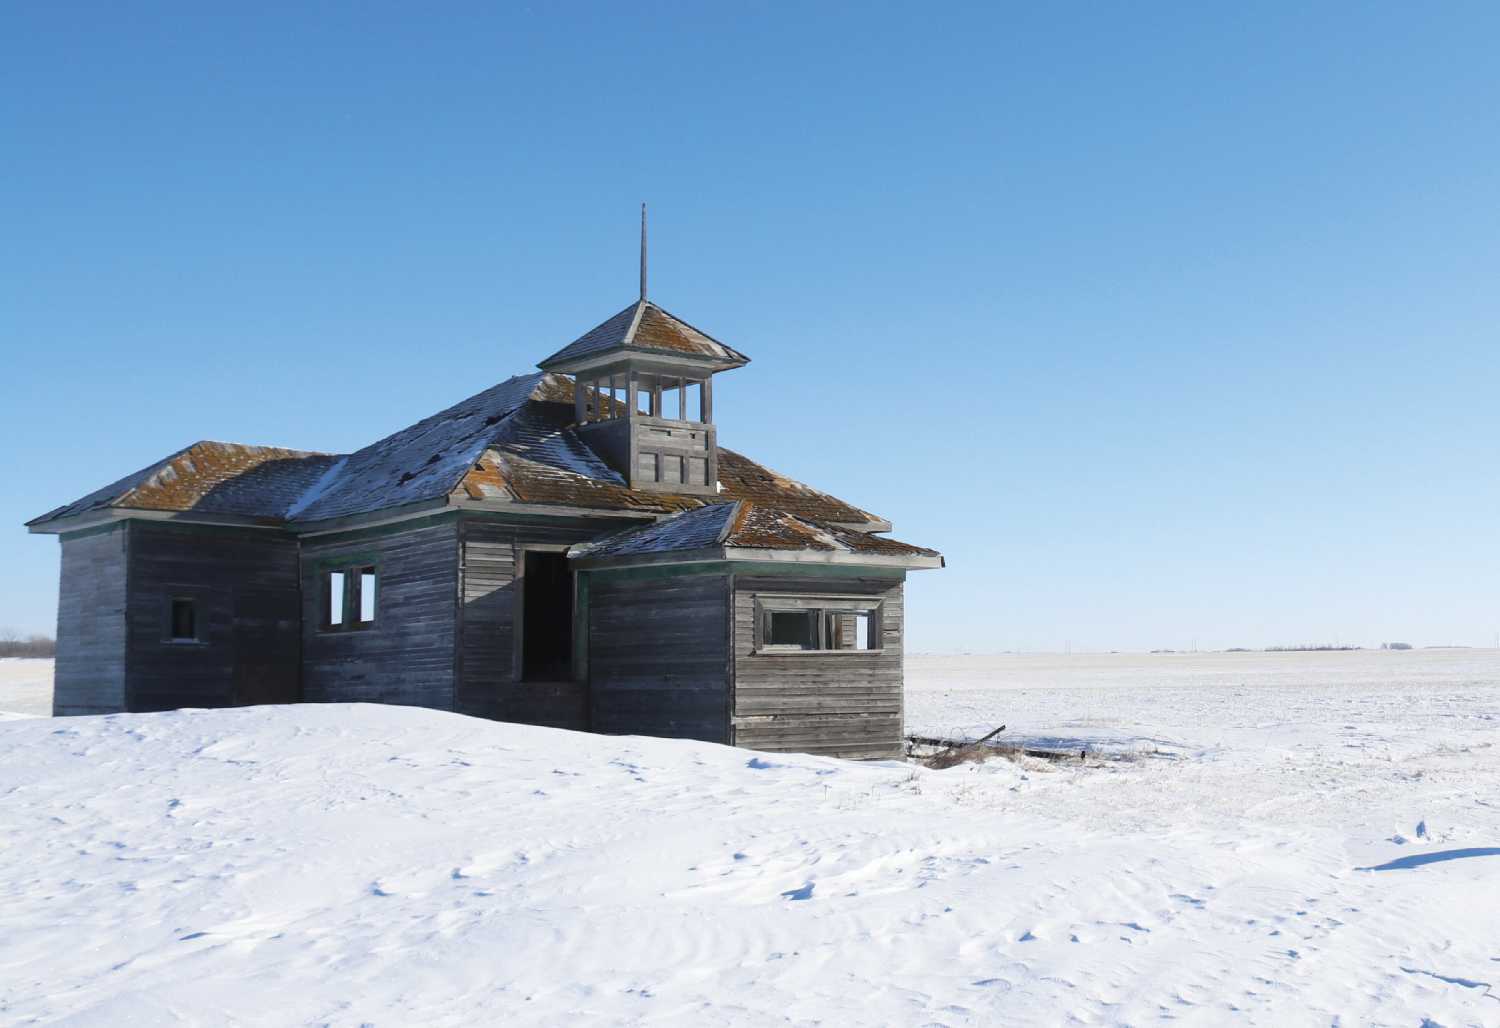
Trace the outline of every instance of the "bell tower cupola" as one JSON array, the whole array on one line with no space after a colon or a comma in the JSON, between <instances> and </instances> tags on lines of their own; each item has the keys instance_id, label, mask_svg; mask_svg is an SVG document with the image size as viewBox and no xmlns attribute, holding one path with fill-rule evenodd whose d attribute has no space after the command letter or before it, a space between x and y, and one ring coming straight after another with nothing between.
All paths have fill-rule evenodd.
<instances>
[{"instance_id":1,"label":"bell tower cupola","mask_svg":"<svg viewBox=\"0 0 1500 1028\"><path fill-rule=\"evenodd\" d=\"M718 480L716 430L713 421L713 378L717 373L746 365L750 359L657 306L646 297L645 206L642 210L641 292L639 300L538 364L542 370L572 375L575 380L575 416L580 436L635 489L697 495L716 494Z\"/></svg>"}]
</instances>

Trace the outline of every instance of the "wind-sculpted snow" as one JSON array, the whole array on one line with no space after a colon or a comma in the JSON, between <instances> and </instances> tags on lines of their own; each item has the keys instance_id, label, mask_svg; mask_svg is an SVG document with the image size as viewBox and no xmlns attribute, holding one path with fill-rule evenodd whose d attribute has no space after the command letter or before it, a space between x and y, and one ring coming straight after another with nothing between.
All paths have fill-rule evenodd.
<instances>
[{"instance_id":1,"label":"wind-sculpted snow","mask_svg":"<svg viewBox=\"0 0 1500 1028\"><path fill-rule=\"evenodd\" d=\"M692 742L589 736L396 707L326 705L0 722L0 1024L798 1024L1420 1024L1500 1024L1500 758L1500 660L1475 656L1461 673L1272 682L1254 673L1076 680L1003 658L976 671L909 659L911 727L978 727L1009 720L1022 735L1114 740L1114 760L969 764L944 771L739 750Z\"/></svg>"}]
</instances>

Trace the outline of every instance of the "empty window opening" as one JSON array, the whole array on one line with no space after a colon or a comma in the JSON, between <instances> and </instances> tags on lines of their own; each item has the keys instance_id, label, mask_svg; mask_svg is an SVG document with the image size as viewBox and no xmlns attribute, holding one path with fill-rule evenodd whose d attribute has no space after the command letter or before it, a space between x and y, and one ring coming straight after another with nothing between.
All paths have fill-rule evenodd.
<instances>
[{"instance_id":1,"label":"empty window opening","mask_svg":"<svg viewBox=\"0 0 1500 1028\"><path fill-rule=\"evenodd\" d=\"M377 620L379 605L379 571L375 565L358 565L323 571L322 576L322 598L321 627L326 631L370 628Z\"/></svg>"},{"instance_id":2,"label":"empty window opening","mask_svg":"<svg viewBox=\"0 0 1500 1028\"><path fill-rule=\"evenodd\" d=\"M195 601L187 598L173 598L170 604L170 631L169 638L175 641L197 641L197 622Z\"/></svg>"},{"instance_id":3,"label":"empty window opening","mask_svg":"<svg viewBox=\"0 0 1500 1028\"><path fill-rule=\"evenodd\" d=\"M522 676L524 680L564 682L571 679L573 636L573 579L566 555L562 553L527 551L524 555L522 587L523 599Z\"/></svg>"},{"instance_id":4,"label":"empty window opening","mask_svg":"<svg viewBox=\"0 0 1500 1028\"><path fill-rule=\"evenodd\" d=\"M359 614L358 619L361 624L369 625L375 621L377 592L376 579L376 570L372 567L361 568L359 574Z\"/></svg>"},{"instance_id":5,"label":"empty window opening","mask_svg":"<svg viewBox=\"0 0 1500 1028\"><path fill-rule=\"evenodd\" d=\"M816 611L767 611L764 638L765 646L788 647L806 650L817 649L817 632Z\"/></svg>"},{"instance_id":6,"label":"empty window opening","mask_svg":"<svg viewBox=\"0 0 1500 1028\"><path fill-rule=\"evenodd\" d=\"M345 623L346 573L342 571L332 571L327 574L325 585L325 625L334 628L342 627Z\"/></svg>"},{"instance_id":7,"label":"empty window opening","mask_svg":"<svg viewBox=\"0 0 1500 1028\"><path fill-rule=\"evenodd\" d=\"M828 612L824 615L827 619L824 638L829 642L826 648L838 650L874 650L873 612L868 611L860 612Z\"/></svg>"},{"instance_id":8,"label":"empty window opening","mask_svg":"<svg viewBox=\"0 0 1500 1028\"><path fill-rule=\"evenodd\" d=\"M658 375L632 372L636 393L635 407L633 413L637 416L655 417L659 415L657 396L658 386Z\"/></svg>"},{"instance_id":9,"label":"empty window opening","mask_svg":"<svg viewBox=\"0 0 1500 1028\"><path fill-rule=\"evenodd\" d=\"M758 650L769 652L812 651L876 651L881 649L879 604L852 598L774 597L756 603L760 612Z\"/></svg>"}]
</instances>

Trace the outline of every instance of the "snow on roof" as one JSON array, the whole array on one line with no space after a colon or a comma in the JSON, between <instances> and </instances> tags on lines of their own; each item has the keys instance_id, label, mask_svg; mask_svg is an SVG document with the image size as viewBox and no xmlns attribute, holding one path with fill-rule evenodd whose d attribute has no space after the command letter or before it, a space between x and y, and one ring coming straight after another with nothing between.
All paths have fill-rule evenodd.
<instances>
[{"instance_id":1,"label":"snow on roof","mask_svg":"<svg viewBox=\"0 0 1500 1028\"><path fill-rule=\"evenodd\" d=\"M927 563L942 560L936 551L865 533L824 524L764 505L741 500L730 504L718 504L681 513L646 526L628 529L605 538L575 546L569 552L570 557L601 559L718 550L815 551L830 555L844 555L857 562L859 557L874 557Z\"/></svg>"},{"instance_id":2,"label":"snow on roof","mask_svg":"<svg viewBox=\"0 0 1500 1028\"><path fill-rule=\"evenodd\" d=\"M867 527L885 525L881 518L771 470L731 450L719 448L719 495L692 497L633 489L572 430L574 381L562 375L539 372L510 379L349 455L339 455L211 442L198 443L28 524L38 526L105 508L140 509L247 516L270 522L300 524L372 512L447 496L511 503L664 514L746 499L820 522Z\"/></svg>"},{"instance_id":3,"label":"snow on roof","mask_svg":"<svg viewBox=\"0 0 1500 1028\"><path fill-rule=\"evenodd\" d=\"M349 455L343 466L314 501L298 509L295 520L305 522L362 513L448 495L496 435L503 420L530 400L566 394L571 400L571 382L550 374L536 373L512 378Z\"/></svg>"},{"instance_id":4,"label":"snow on roof","mask_svg":"<svg viewBox=\"0 0 1500 1028\"><path fill-rule=\"evenodd\" d=\"M749 358L647 300L640 300L603 322L551 356L538 363L544 369L572 370L564 367L570 363L616 350L654 352L705 358L730 367L743 366Z\"/></svg>"},{"instance_id":5,"label":"snow on roof","mask_svg":"<svg viewBox=\"0 0 1500 1028\"><path fill-rule=\"evenodd\" d=\"M739 502L716 504L677 514L649 525L625 530L599 540L574 546L569 552L570 557L614 557L702 550L721 545L741 506Z\"/></svg>"}]
</instances>

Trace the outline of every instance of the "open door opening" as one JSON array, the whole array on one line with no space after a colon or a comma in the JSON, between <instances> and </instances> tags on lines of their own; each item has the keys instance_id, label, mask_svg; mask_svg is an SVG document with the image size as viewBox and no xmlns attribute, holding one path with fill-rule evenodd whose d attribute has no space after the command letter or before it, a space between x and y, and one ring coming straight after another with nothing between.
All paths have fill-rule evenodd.
<instances>
[{"instance_id":1,"label":"open door opening","mask_svg":"<svg viewBox=\"0 0 1500 1028\"><path fill-rule=\"evenodd\" d=\"M561 682L571 679L572 665L573 590L571 569L564 553L525 551L524 556L522 670L523 680Z\"/></svg>"}]
</instances>

